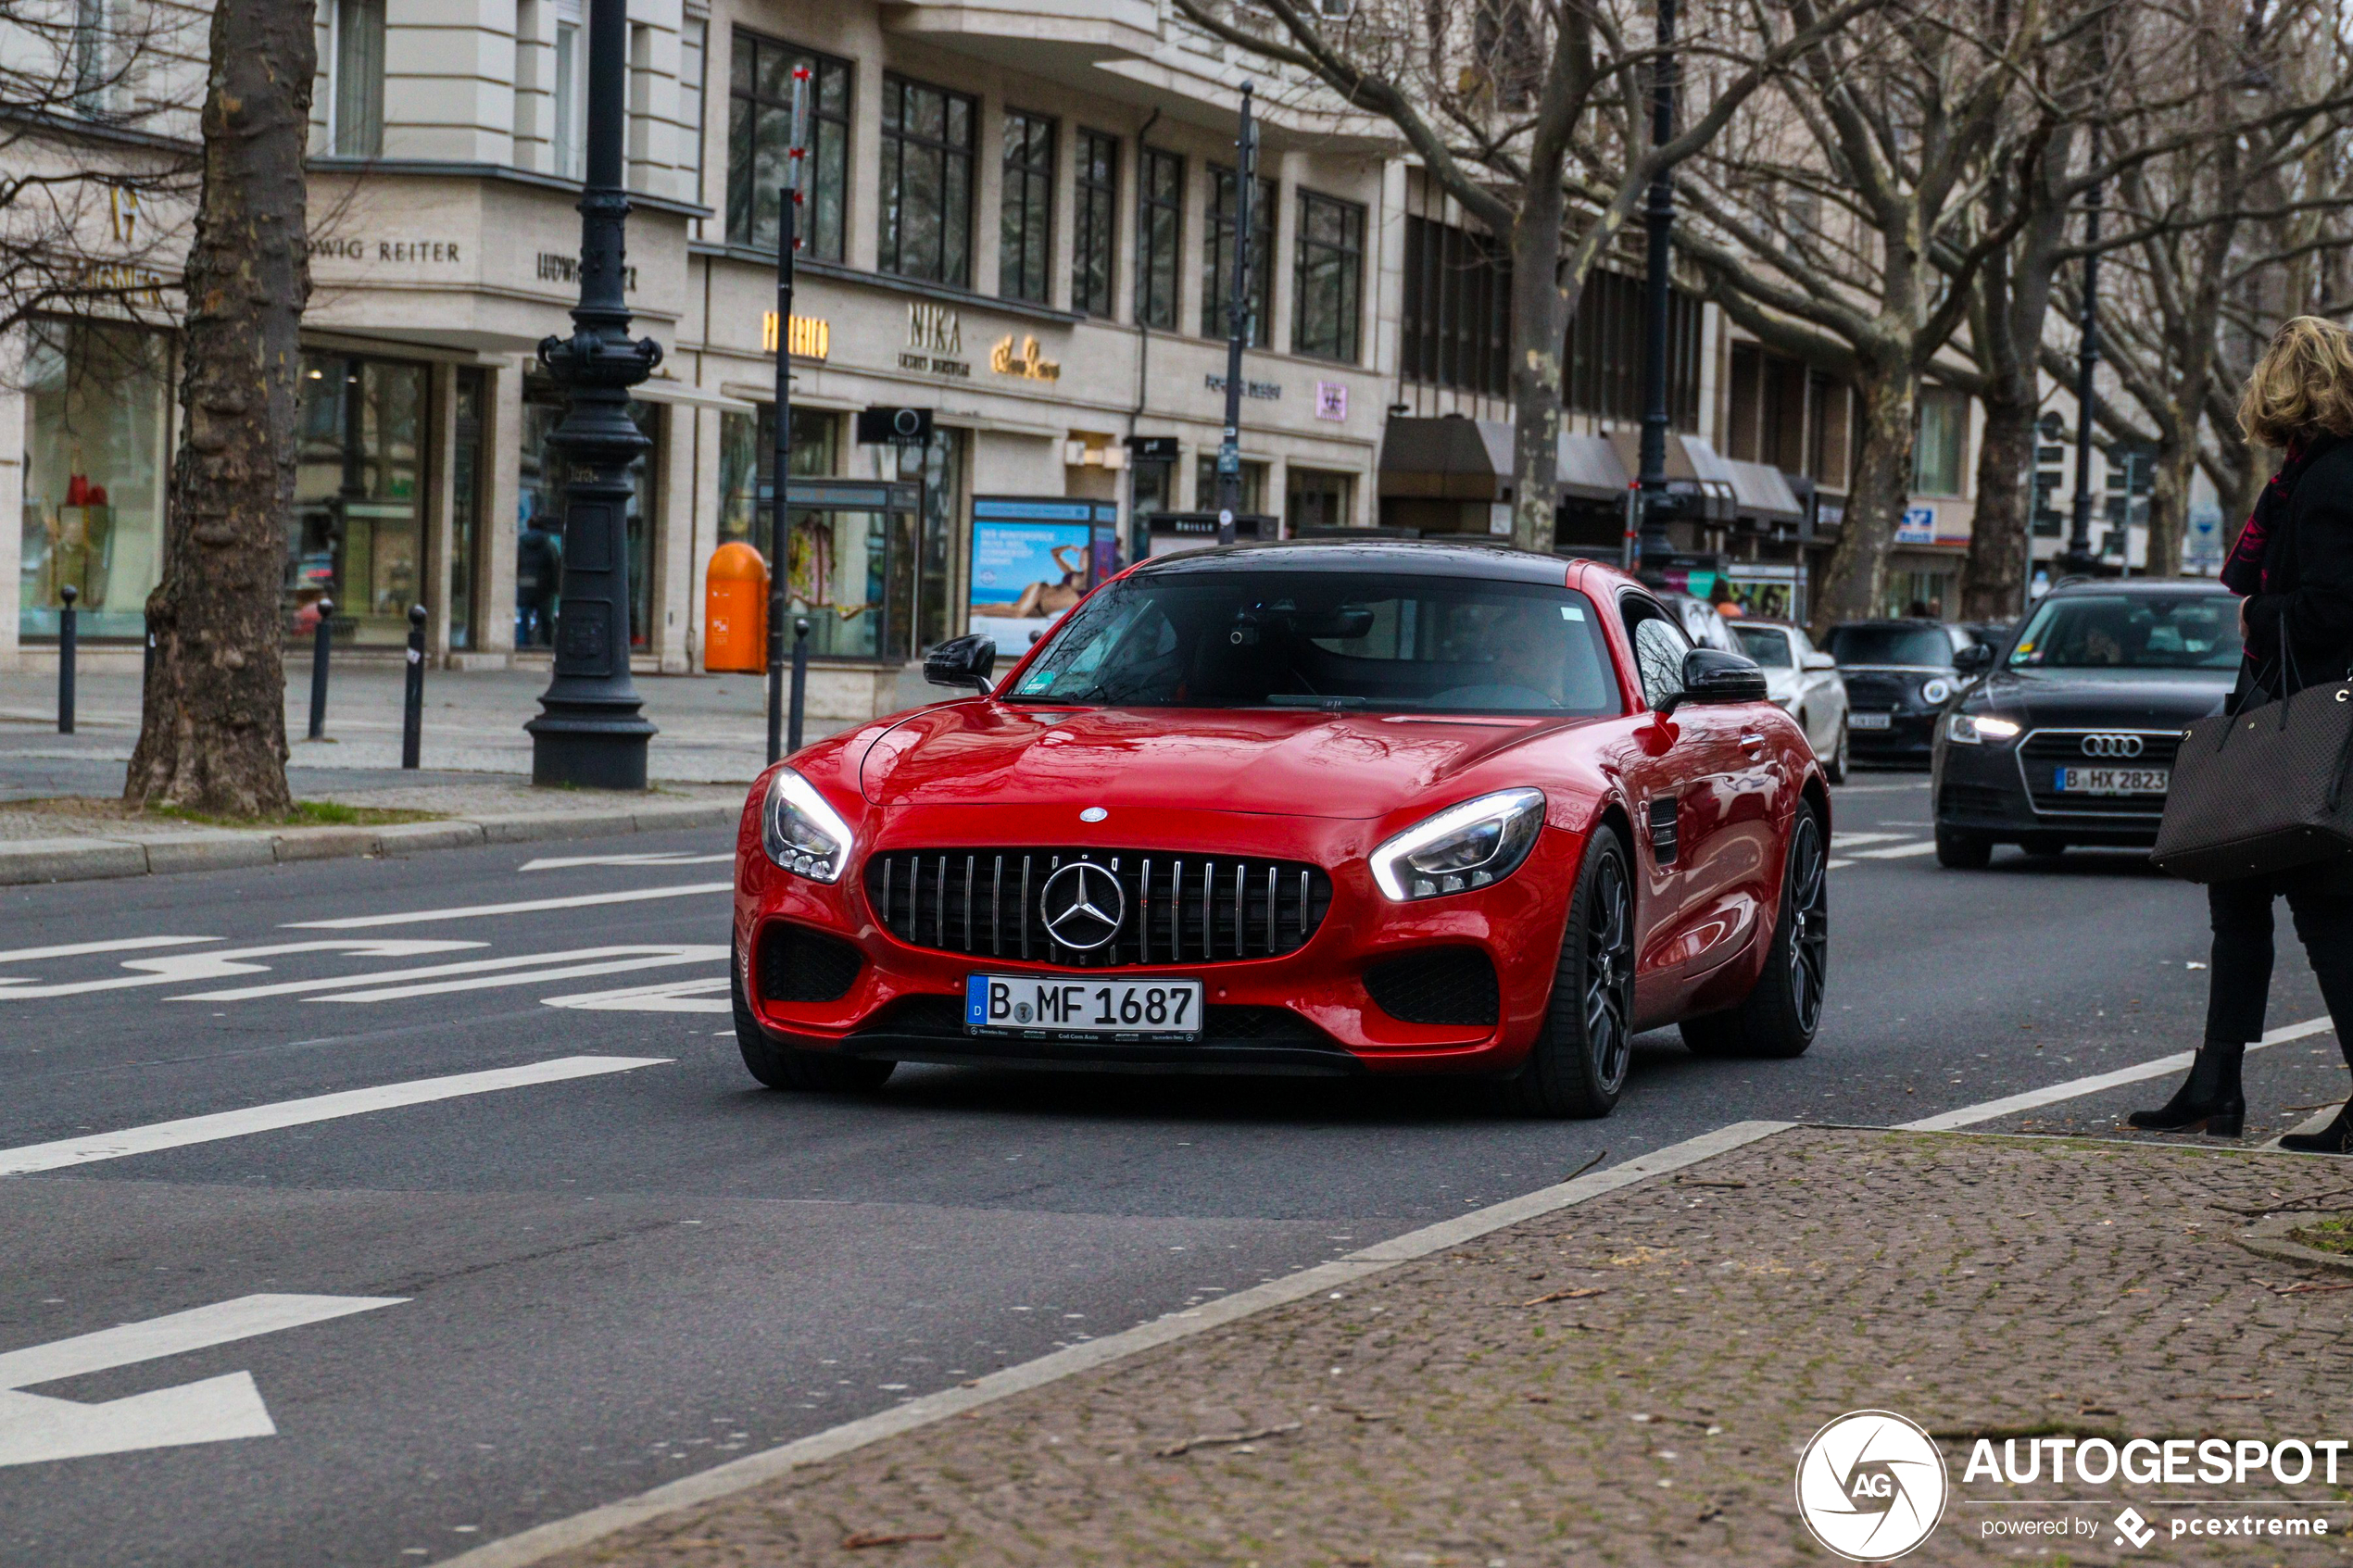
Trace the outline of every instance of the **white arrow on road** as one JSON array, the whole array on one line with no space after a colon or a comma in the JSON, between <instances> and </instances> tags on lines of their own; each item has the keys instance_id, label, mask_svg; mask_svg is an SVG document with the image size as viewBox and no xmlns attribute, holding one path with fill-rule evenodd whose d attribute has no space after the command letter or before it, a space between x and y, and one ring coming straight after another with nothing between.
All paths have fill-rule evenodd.
<instances>
[{"instance_id":1,"label":"white arrow on road","mask_svg":"<svg viewBox=\"0 0 2353 1568\"><path fill-rule=\"evenodd\" d=\"M44 985L34 984L31 977L0 977L0 1001L45 998L122 989L192 983L266 971L271 966L253 960L307 953L329 953L350 958L394 959L484 947L482 942L447 939L333 938L294 942L124 960L120 967L141 972L95 980Z\"/></svg>"},{"instance_id":2,"label":"white arrow on road","mask_svg":"<svg viewBox=\"0 0 2353 1568\"><path fill-rule=\"evenodd\" d=\"M23 1393L21 1388L210 1347L396 1304L404 1298L257 1294L0 1355L0 1466L275 1435L276 1428L249 1372L239 1372L96 1404Z\"/></svg>"},{"instance_id":3,"label":"white arrow on road","mask_svg":"<svg viewBox=\"0 0 2353 1568\"><path fill-rule=\"evenodd\" d=\"M734 1007L728 994L731 979L724 975L589 993L581 993L542 998L543 1005L560 1008L597 1010L728 1013Z\"/></svg>"},{"instance_id":4,"label":"white arrow on road","mask_svg":"<svg viewBox=\"0 0 2353 1568\"><path fill-rule=\"evenodd\" d=\"M732 851L711 854L695 854L684 851L670 851L581 856L536 858L519 867L521 872L585 867L669 866L731 862L736 858Z\"/></svg>"}]
</instances>

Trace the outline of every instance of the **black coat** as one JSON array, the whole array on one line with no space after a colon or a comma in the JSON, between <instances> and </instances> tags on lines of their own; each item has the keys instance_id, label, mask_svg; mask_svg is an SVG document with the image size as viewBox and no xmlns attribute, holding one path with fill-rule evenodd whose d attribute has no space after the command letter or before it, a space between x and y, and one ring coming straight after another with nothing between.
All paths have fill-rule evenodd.
<instances>
[{"instance_id":1,"label":"black coat","mask_svg":"<svg viewBox=\"0 0 2353 1568\"><path fill-rule=\"evenodd\" d=\"M2249 596L2245 603L2248 662L2253 678L2268 692L2279 693L2343 678L2353 667L2353 442L2325 438L2294 483L2283 526L2275 526L2264 543L2262 590ZM2282 628L2293 629L2292 659L2283 659Z\"/></svg>"}]
</instances>

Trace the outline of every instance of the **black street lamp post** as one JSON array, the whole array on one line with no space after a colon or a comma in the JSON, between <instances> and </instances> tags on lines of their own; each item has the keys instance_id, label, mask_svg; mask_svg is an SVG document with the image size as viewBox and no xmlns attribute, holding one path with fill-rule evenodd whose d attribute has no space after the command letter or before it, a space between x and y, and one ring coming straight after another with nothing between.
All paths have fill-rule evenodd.
<instances>
[{"instance_id":1,"label":"black street lamp post","mask_svg":"<svg viewBox=\"0 0 2353 1568\"><path fill-rule=\"evenodd\" d=\"M563 561L552 681L540 699L543 712L524 725L534 737L534 784L642 791L647 785L647 747L656 727L642 716L629 665L631 636L626 517L633 492L629 465L649 444L629 417L630 388L647 380L662 355L657 343L627 338L631 320L623 286L624 225L631 207L624 191L623 166L627 38L626 0L591 0L589 21L586 176L578 208L583 217L580 303L573 309L573 335L542 340L538 358L568 395L564 420L548 439L565 468Z\"/></svg>"},{"instance_id":2,"label":"black street lamp post","mask_svg":"<svg viewBox=\"0 0 2353 1568\"><path fill-rule=\"evenodd\" d=\"M1673 204L1671 174L1663 167L1650 183L1646 203L1646 229L1644 409L1639 445L1640 565L1647 572L1663 572L1674 552L1667 526L1666 448L1669 423L1667 363L1669 345L1671 236ZM1664 146L1673 136L1676 96L1676 68L1674 56L1675 0L1657 0L1656 31L1659 53L1653 81L1653 147Z\"/></svg>"},{"instance_id":3,"label":"black street lamp post","mask_svg":"<svg viewBox=\"0 0 2353 1568\"><path fill-rule=\"evenodd\" d=\"M1230 546L1237 538L1235 521L1243 507L1239 437L1245 345L1252 331L1251 291L1251 262L1257 159L1257 135L1252 115L1254 83L1244 82L1241 90L1236 179L1235 246L1227 309L1228 334L1224 426L1216 461L1218 523L1217 543Z\"/></svg>"},{"instance_id":4,"label":"black street lamp post","mask_svg":"<svg viewBox=\"0 0 2353 1568\"><path fill-rule=\"evenodd\" d=\"M2087 574L2097 563L2090 539L2095 497L2093 480L2095 378L2098 360L2097 326L2097 249L2102 206L2102 189L2096 182L2087 191L2085 245L2079 323L2079 349L2076 387L2076 470L2070 537L2064 563L2068 573Z\"/></svg>"}]
</instances>

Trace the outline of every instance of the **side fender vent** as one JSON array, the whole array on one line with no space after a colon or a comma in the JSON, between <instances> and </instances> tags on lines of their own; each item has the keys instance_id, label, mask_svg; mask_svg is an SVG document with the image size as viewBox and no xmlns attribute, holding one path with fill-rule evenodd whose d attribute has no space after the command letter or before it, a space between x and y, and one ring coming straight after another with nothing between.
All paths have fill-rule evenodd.
<instances>
[{"instance_id":1,"label":"side fender vent","mask_svg":"<svg viewBox=\"0 0 2353 1568\"><path fill-rule=\"evenodd\" d=\"M1678 851L1678 800L1672 797L1663 797L1649 801L1647 810L1650 840L1656 863L1663 866L1674 864Z\"/></svg>"}]
</instances>

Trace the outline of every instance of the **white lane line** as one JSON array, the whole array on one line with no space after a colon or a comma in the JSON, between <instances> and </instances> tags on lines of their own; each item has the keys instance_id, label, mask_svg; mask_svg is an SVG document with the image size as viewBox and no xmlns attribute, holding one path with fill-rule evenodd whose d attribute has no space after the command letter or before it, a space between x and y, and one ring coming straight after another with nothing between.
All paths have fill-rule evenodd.
<instances>
[{"instance_id":1,"label":"white lane line","mask_svg":"<svg viewBox=\"0 0 2353 1568\"><path fill-rule=\"evenodd\" d=\"M681 851L629 854L536 858L518 868L521 872L593 866L660 866L729 863L736 859L733 851L711 854L696 854Z\"/></svg>"},{"instance_id":2,"label":"white lane line","mask_svg":"<svg viewBox=\"0 0 2353 1568\"><path fill-rule=\"evenodd\" d=\"M165 998L173 1001L245 1000L308 992L336 991L527 969L531 966L561 965L611 958L638 956L660 957L661 961L698 961L708 951L725 957L726 949L698 945L665 944L609 946L560 952L547 952L469 960L362 975L346 974L194 993ZM501 978L499 984L520 984L535 979L556 977L552 970Z\"/></svg>"},{"instance_id":3,"label":"white lane line","mask_svg":"<svg viewBox=\"0 0 2353 1568\"><path fill-rule=\"evenodd\" d=\"M1834 832L1831 837L1831 845L1834 849L1843 849L1864 845L1885 842L1905 837L1902 834L1874 832Z\"/></svg>"},{"instance_id":4,"label":"white lane line","mask_svg":"<svg viewBox=\"0 0 2353 1568\"><path fill-rule=\"evenodd\" d=\"M567 964L521 972L355 990L309 998L314 1001L366 1004L550 981L564 980L684 964L724 962L730 954L725 945L680 945L631 957Z\"/></svg>"},{"instance_id":5,"label":"white lane line","mask_svg":"<svg viewBox=\"0 0 2353 1568\"><path fill-rule=\"evenodd\" d=\"M350 958L395 959L483 947L484 943L449 939L329 938L125 960L120 967L140 972L100 979L46 985L34 985L28 979L0 977L0 1002L64 997L125 989L187 984L269 971L271 966L253 960L311 953L329 953ZM359 978L346 976L338 984L358 984Z\"/></svg>"},{"instance_id":6,"label":"white lane line","mask_svg":"<svg viewBox=\"0 0 2353 1568\"><path fill-rule=\"evenodd\" d=\"M41 960L201 944L224 940L217 936L157 935L116 939L0 951L0 964Z\"/></svg>"},{"instance_id":7,"label":"white lane line","mask_svg":"<svg viewBox=\"0 0 2353 1568\"><path fill-rule=\"evenodd\" d=\"M1841 858L1833 858L1825 862L1825 870L1832 870L1853 865L1854 861L1848 859Z\"/></svg>"},{"instance_id":8,"label":"white lane line","mask_svg":"<svg viewBox=\"0 0 2353 1568\"><path fill-rule=\"evenodd\" d=\"M541 998L543 1005L578 1010L728 1014L733 1010L729 978L724 975L717 977L660 983L655 985Z\"/></svg>"},{"instance_id":9,"label":"white lane line","mask_svg":"<svg viewBox=\"0 0 2353 1568\"><path fill-rule=\"evenodd\" d=\"M1867 848L1851 851L1854 856L1860 859L1887 859L1915 857L1932 853L1936 847L1931 840L1878 848Z\"/></svg>"},{"instance_id":10,"label":"white lane line","mask_svg":"<svg viewBox=\"0 0 2353 1568\"><path fill-rule=\"evenodd\" d=\"M356 916L283 923L286 929L352 930L592 907L733 891L732 880L635 890L375 915Z\"/></svg>"},{"instance_id":11,"label":"white lane line","mask_svg":"<svg viewBox=\"0 0 2353 1568\"><path fill-rule=\"evenodd\" d=\"M169 1149L299 1125L510 1088L622 1072L667 1062L674 1059L584 1055L560 1058L517 1066L351 1090L0 1150L0 1175L23 1174Z\"/></svg>"},{"instance_id":12,"label":"white lane line","mask_svg":"<svg viewBox=\"0 0 2353 1568\"><path fill-rule=\"evenodd\" d=\"M1081 1373L1088 1372L1290 1302L1323 1295L1497 1230L1548 1214L1723 1154L1788 1129L1792 1123L1740 1122L1624 1162L1390 1238L1348 1256L981 1377L673 1482L443 1560L443 1568L523 1568L632 1525L751 1488L811 1463L827 1460Z\"/></svg>"},{"instance_id":13,"label":"white lane line","mask_svg":"<svg viewBox=\"0 0 2353 1568\"><path fill-rule=\"evenodd\" d=\"M2181 1052L2135 1065L2069 1081L1899 1124L1898 1130L1931 1132L1955 1130L2121 1085L2184 1072L2194 1060L2195 1052ZM2259 1049L2332 1031L2332 1022L2326 1016L2272 1029L2247 1048Z\"/></svg>"},{"instance_id":14,"label":"white lane line","mask_svg":"<svg viewBox=\"0 0 2353 1568\"><path fill-rule=\"evenodd\" d=\"M257 1294L155 1318L132 1323L0 1354L0 1390L13 1390L177 1355L400 1303L408 1298L274 1294Z\"/></svg>"}]
</instances>

